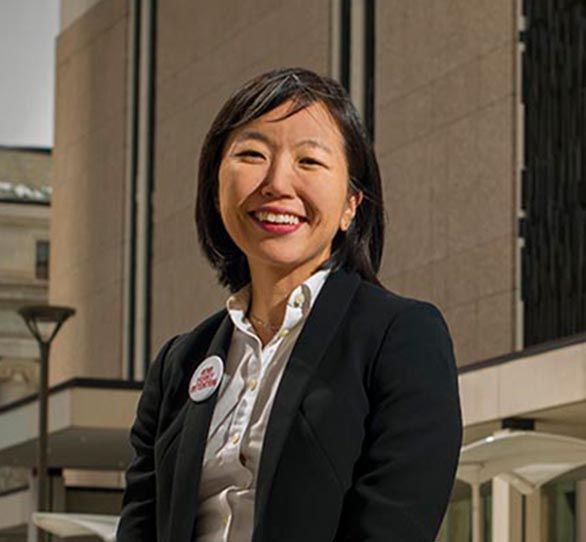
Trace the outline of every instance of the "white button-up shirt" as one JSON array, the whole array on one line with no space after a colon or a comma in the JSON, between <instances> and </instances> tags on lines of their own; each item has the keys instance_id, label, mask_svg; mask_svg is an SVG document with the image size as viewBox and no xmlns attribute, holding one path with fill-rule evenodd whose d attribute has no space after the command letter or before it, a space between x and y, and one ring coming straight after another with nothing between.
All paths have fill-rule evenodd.
<instances>
[{"instance_id":1,"label":"white button-up shirt","mask_svg":"<svg viewBox=\"0 0 586 542\"><path fill-rule=\"evenodd\" d=\"M292 291L288 299L285 315L280 329L264 347L251 324L245 317L250 299L250 284L227 299L226 306L234 325L234 329L227 357L224 376L210 426L201 477L195 542L250 542L252 536L257 474L265 431L277 389L295 343L312 306L329 273L328 269L317 272Z\"/></svg>"}]
</instances>

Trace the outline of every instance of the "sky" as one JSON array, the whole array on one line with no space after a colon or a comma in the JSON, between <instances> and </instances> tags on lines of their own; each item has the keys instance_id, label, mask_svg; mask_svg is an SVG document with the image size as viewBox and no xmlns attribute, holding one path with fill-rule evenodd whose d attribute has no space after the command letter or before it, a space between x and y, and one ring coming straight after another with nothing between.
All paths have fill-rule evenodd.
<instances>
[{"instance_id":1,"label":"sky","mask_svg":"<svg viewBox=\"0 0 586 542\"><path fill-rule=\"evenodd\" d=\"M53 147L54 87L55 63L55 40L59 30L59 0L0 0L0 146Z\"/></svg>"}]
</instances>

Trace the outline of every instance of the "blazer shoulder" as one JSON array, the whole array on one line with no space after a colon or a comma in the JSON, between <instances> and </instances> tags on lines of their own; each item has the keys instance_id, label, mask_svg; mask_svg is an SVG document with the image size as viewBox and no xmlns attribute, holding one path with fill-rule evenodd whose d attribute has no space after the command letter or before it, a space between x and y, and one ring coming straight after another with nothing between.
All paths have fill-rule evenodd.
<instances>
[{"instance_id":1,"label":"blazer shoulder","mask_svg":"<svg viewBox=\"0 0 586 542\"><path fill-rule=\"evenodd\" d=\"M418 381L443 382L445 391L457 395L457 374L451 335L448 325L440 309L430 301L402 295L379 286L362 281L361 296L365 307L376 307L376 311L371 308L371 313L385 314L385 318L370 319L369 326L378 328L377 355L368 377L369 387L374 383L397 382L394 378L387 380L383 375L403 375L399 380L418 374ZM399 351L401 355L395 355Z\"/></svg>"},{"instance_id":2,"label":"blazer shoulder","mask_svg":"<svg viewBox=\"0 0 586 542\"><path fill-rule=\"evenodd\" d=\"M385 287L374 284L365 280L362 280L356 296L358 311L363 311L384 321L386 327L400 315L412 310L417 310L416 307L420 310L426 308L437 315L441 315L440 309L433 303L427 300L402 295Z\"/></svg>"}]
</instances>

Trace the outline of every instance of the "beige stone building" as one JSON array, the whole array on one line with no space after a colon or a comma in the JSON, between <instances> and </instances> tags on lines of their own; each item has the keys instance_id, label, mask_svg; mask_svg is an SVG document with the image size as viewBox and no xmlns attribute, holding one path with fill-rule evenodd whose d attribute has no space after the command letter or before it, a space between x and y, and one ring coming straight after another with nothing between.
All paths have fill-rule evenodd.
<instances>
[{"instance_id":1,"label":"beige stone building","mask_svg":"<svg viewBox=\"0 0 586 542\"><path fill-rule=\"evenodd\" d=\"M36 392L38 381L38 346L17 311L23 305L48 303L49 238L51 154L49 149L36 149L0 147L0 408ZM25 468L14 468L4 463L0 467L0 494L10 494L28 485L29 471Z\"/></svg>"},{"instance_id":2,"label":"beige stone building","mask_svg":"<svg viewBox=\"0 0 586 542\"><path fill-rule=\"evenodd\" d=\"M51 230L50 302L75 307L77 312L55 341L51 359L50 461L59 495L54 510L116 513L121 493L121 471L130 457L127 434L148 362L167 336L189 329L222 305L226 296L198 249L193 222L197 151L215 112L237 85L273 67L299 65L336 77L348 87L373 137L383 175L388 228L381 278L386 286L404 295L430 300L441 308L450 326L459 367L466 446L504 428L586 439L585 197L586 129L583 123L583 57L582 4L511 0L437 0L431 3L409 0L233 0L203 1L62 0L62 28L57 42L55 139ZM506 471L481 483L481 523L473 525L471 485L458 480L439 538L441 542L469 541L472 533L495 542L586 542L586 471L575 467L523 495L526 474L550 458L532 459L526 449L516 450L521 471ZM6 404L0 414L0 462L31 468L34 463L36 405L32 400ZM20 494L0 497L0 509L29 501L34 486ZM26 514L21 514L19 533L26 531Z\"/></svg>"},{"instance_id":3,"label":"beige stone building","mask_svg":"<svg viewBox=\"0 0 586 542\"><path fill-rule=\"evenodd\" d=\"M48 183L51 171L51 156L49 150L0 148L0 360L0 404L36 390L36 371L37 345L16 310L24 304L47 303L48 294L49 236L49 212L50 194Z\"/></svg>"}]
</instances>

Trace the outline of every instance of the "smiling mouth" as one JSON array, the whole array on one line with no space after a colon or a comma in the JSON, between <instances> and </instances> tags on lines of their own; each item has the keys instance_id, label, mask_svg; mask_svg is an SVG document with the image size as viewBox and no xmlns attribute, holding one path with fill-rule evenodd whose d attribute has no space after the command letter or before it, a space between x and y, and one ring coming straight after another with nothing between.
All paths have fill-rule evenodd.
<instances>
[{"instance_id":1,"label":"smiling mouth","mask_svg":"<svg viewBox=\"0 0 586 542\"><path fill-rule=\"evenodd\" d=\"M249 214L253 222L261 229L271 234L284 235L292 233L298 230L307 220L302 217L294 215L263 212L251 212Z\"/></svg>"},{"instance_id":2,"label":"smiling mouth","mask_svg":"<svg viewBox=\"0 0 586 542\"><path fill-rule=\"evenodd\" d=\"M264 211L252 211L254 212L248 213L258 221L265 224L284 225L297 225L307 220L296 215L283 213L276 213Z\"/></svg>"}]
</instances>

